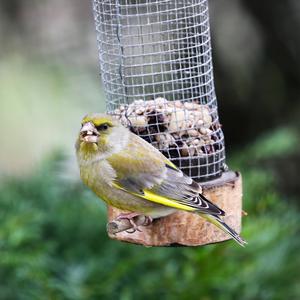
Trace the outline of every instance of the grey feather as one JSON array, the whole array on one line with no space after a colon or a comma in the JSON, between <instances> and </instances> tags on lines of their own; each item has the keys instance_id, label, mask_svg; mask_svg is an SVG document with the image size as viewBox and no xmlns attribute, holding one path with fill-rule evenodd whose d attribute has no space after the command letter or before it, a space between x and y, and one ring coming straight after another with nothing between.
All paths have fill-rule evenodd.
<instances>
[{"instance_id":1,"label":"grey feather","mask_svg":"<svg viewBox=\"0 0 300 300\"><path fill-rule=\"evenodd\" d=\"M138 194L143 195L146 189L172 200L175 202L186 205L193 208L197 211L215 215L225 215L224 211L219 208L208 200L204 196L200 194L201 188L198 183L197 183L187 176L181 171L165 165L163 168L159 168L148 173L138 173L140 175L130 174L117 181L128 191Z\"/></svg>"}]
</instances>

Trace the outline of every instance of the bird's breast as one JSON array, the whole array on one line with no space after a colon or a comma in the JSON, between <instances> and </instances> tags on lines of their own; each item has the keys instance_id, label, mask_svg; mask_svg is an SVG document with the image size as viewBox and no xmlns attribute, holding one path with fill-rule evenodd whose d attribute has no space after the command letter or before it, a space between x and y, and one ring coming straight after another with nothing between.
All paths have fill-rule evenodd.
<instances>
[{"instance_id":1,"label":"bird's breast","mask_svg":"<svg viewBox=\"0 0 300 300\"><path fill-rule=\"evenodd\" d=\"M111 185L113 181L116 177L116 173L115 171L112 167L107 160L100 160L87 165L81 166L80 170L80 174L83 181L86 185L93 189L94 189L95 186L100 187L98 188L105 186L111 186Z\"/></svg>"}]
</instances>

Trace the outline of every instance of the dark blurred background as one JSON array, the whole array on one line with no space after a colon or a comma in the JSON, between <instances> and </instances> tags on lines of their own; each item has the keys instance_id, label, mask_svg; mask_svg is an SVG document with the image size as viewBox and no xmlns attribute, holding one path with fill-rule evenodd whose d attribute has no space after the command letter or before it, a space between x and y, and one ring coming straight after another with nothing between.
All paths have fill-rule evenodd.
<instances>
[{"instance_id":1,"label":"dark blurred background","mask_svg":"<svg viewBox=\"0 0 300 300\"><path fill-rule=\"evenodd\" d=\"M244 180L244 208L249 214L244 220L243 236L250 244L243 250L231 242L199 248L157 248L149 249L108 240L105 231L105 206L80 183L74 157L73 146L81 117L88 112L105 110L97 57L96 38L92 12L92 1L68 0L1 0L0 7L0 132L1 137L0 158L0 299L141 299L234 299L283 299L300 297L299 220L300 187L298 174L300 167L299 137L300 109L300 2L296 0L275 1L241 0L210 0L210 9L215 81L221 120L226 137L227 161L230 167L242 172Z\"/></svg>"}]
</instances>

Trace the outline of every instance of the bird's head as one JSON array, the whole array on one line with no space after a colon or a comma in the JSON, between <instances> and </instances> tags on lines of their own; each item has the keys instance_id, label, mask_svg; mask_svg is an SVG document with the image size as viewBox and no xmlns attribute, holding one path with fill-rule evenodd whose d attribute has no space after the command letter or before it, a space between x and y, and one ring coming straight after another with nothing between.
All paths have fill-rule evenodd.
<instances>
[{"instance_id":1,"label":"bird's head","mask_svg":"<svg viewBox=\"0 0 300 300\"><path fill-rule=\"evenodd\" d=\"M104 114L96 113L94 114L89 114L84 117L81 123L81 128L77 140L76 145L77 155L79 155L81 159L89 161L88 160L107 156L110 154L115 153L119 151L126 145L128 138L129 133L127 129L121 125L118 121L111 116Z\"/></svg>"}]
</instances>

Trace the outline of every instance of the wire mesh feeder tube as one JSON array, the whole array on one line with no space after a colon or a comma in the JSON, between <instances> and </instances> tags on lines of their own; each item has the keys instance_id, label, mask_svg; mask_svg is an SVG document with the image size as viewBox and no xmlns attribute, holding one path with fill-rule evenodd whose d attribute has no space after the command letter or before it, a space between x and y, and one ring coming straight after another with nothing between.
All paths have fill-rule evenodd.
<instances>
[{"instance_id":1,"label":"wire mesh feeder tube","mask_svg":"<svg viewBox=\"0 0 300 300\"><path fill-rule=\"evenodd\" d=\"M107 112L113 115L133 132L143 138L157 148L184 172L202 184L206 196L227 212L225 221L237 231L240 232L242 191L241 186L241 176L233 172L223 172L225 168L225 153L224 138L218 118L217 103L214 86L209 23L208 4L206 0L94 0L94 12L98 43L99 56L102 79L106 96ZM225 240L229 237L194 213L179 212L158 220L141 232L130 234L125 231L131 225L119 222L114 218L122 212L109 206L108 213L108 233L111 238L151 246L158 246L175 244L186 245L201 245ZM141 218L137 222L144 223Z\"/></svg>"},{"instance_id":2,"label":"wire mesh feeder tube","mask_svg":"<svg viewBox=\"0 0 300 300\"><path fill-rule=\"evenodd\" d=\"M98 39L100 66L107 102L107 112L116 116L126 126L157 148L188 175L201 182L213 179L221 176L225 161L224 139L218 117L216 97L214 87L209 24L208 5L207 0L180 1L154 0L142 0L138 1L128 0L94 0L94 12Z\"/></svg>"}]
</instances>

